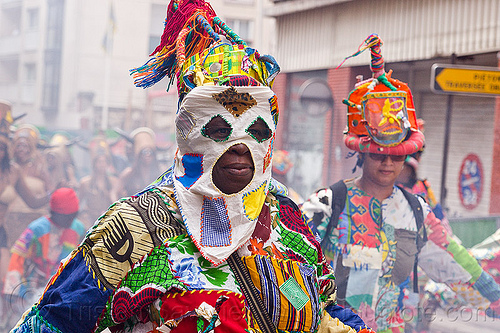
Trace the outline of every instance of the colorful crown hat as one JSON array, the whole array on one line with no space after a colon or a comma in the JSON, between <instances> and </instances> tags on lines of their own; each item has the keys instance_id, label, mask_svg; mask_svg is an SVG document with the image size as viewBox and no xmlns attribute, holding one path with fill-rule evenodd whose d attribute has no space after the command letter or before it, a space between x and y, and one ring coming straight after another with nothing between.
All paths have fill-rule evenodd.
<instances>
[{"instance_id":1,"label":"colorful crown hat","mask_svg":"<svg viewBox=\"0 0 500 333\"><path fill-rule=\"evenodd\" d=\"M178 92L181 96L197 86L208 85L255 86L263 85L271 87L275 77L279 72L279 67L274 58L268 55L261 55L255 50L247 46L245 42L218 17L210 5L203 0L172 0L168 7L164 30L160 43L153 52L150 59L142 66L131 70L136 86L146 88L155 84L166 76L170 79L169 87L177 75ZM223 41L222 36L229 42Z\"/></svg>"},{"instance_id":2,"label":"colorful crown hat","mask_svg":"<svg viewBox=\"0 0 500 333\"><path fill-rule=\"evenodd\" d=\"M11 113L11 105L8 101L0 100L0 141L4 142L8 142L10 138L11 132L11 126L14 120Z\"/></svg>"},{"instance_id":3,"label":"colorful crown hat","mask_svg":"<svg viewBox=\"0 0 500 333\"><path fill-rule=\"evenodd\" d=\"M93 161L97 158L101 156L103 156L109 159L111 157L109 145L105 136L101 134L99 134L92 138L93 139L89 142L88 146L91 159Z\"/></svg>"},{"instance_id":4,"label":"colorful crown hat","mask_svg":"<svg viewBox=\"0 0 500 333\"><path fill-rule=\"evenodd\" d=\"M343 102L348 106L348 129L344 138L346 146L350 149L360 152L400 155L406 155L411 154L421 149L424 143L424 136L419 130L411 92L407 84L391 77L391 72L386 73L384 67L384 60L380 52L382 41L377 34L372 34L360 46L357 52L346 59L357 55L369 48L371 52L371 62L370 67L373 74L372 78L356 84L355 88Z\"/></svg>"},{"instance_id":5,"label":"colorful crown hat","mask_svg":"<svg viewBox=\"0 0 500 333\"><path fill-rule=\"evenodd\" d=\"M13 139L14 143L20 140L26 140L29 146L32 150L36 149L38 143L40 139L40 133L38 129L34 126L30 124L22 124L15 130Z\"/></svg>"},{"instance_id":6,"label":"colorful crown hat","mask_svg":"<svg viewBox=\"0 0 500 333\"><path fill-rule=\"evenodd\" d=\"M134 154L137 155L144 149L149 148L156 151L156 136L153 130L147 127L141 127L134 130L130 135L132 137L133 141L134 150Z\"/></svg>"}]
</instances>

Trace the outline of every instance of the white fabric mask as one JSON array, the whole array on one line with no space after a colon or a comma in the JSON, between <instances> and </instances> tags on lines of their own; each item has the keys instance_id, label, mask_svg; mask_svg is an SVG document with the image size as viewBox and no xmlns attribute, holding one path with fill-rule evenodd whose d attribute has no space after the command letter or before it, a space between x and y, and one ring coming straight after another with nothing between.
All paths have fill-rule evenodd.
<instances>
[{"instance_id":1,"label":"white fabric mask","mask_svg":"<svg viewBox=\"0 0 500 333\"><path fill-rule=\"evenodd\" d=\"M177 201L188 233L204 257L215 265L222 263L235 251L248 241L253 232L267 193L271 174L272 149L278 114L276 97L269 87L259 86L230 87L226 86L201 86L195 88L187 94L180 105L176 120L178 150L175 157L174 170L174 188ZM250 151L254 166L253 179L240 191L233 194L226 194L216 187L212 178L213 168L221 156L230 148L239 143L247 146ZM222 117L230 126L231 130L226 133L228 137L221 140L214 140L203 128L215 117ZM267 124L269 131L266 139L259 141L250 128L256 121Z\"/></svg>"}]
</instances>

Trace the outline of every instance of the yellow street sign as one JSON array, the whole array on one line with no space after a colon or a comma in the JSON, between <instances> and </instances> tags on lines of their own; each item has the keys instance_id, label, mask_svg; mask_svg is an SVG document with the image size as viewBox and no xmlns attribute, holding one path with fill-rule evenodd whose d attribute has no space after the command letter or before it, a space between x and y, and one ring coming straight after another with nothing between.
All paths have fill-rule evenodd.
<instances>
[{"instance_id":1,"label":"yellow street sign","mask_svg":"<svg viewBox=\"0 0 500 333\"><path fill-rule=\"evenodd\" d=\"M436 93L453 94L470 94L489 95L493 97L500 94L500 69L493 67L467 66L461 66L446 64L435 64L432 66L431 81L431 90Z\"/></svg>"}]
</instances>

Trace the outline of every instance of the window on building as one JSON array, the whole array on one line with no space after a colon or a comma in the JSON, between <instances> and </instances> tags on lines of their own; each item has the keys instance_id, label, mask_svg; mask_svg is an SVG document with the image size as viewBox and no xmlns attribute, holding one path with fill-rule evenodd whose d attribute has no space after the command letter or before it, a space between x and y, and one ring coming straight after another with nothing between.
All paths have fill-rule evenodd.
<instances>
[{"instance_id":1,"label":"window on building","mask_svg":"<svg viewBox=\"0 0 500 333\"><path fill-rule=\"evenodd\" d=\"M61 49L63 28L64 14L64 1L60 0L50 0L48 4L47 11L47 34L46 49Z\"/></svg>"},{"instance_id":2,"label":"window on building","mask_svg":"<svg viewBox=\"0 0 500 333\"><path fill-rule=\"evenodd\" d=\"M27 29L30 30L34 30L38 29L39 23L39 9L37 8L30 8L28 9L27 10Z\"/></svg>"},{"instance_id":3,"label":"window on building","mask_svg":"<svg viewBox=\"0 0 500 333\"><path fill-rule=\"evenodd\" d=\"M0 37L11 36L18 36L22 28L21 27L21 5L11 6L13 7L8 7L4 5L5 7L4 9L3 5L0 11Z\"/></svg>"},{"instance_id":4,"label":"window on building","mask_svg":"<svg viewBox=\"0 0 500 333\"><path fill-rule=\"evenodd\" d=\"M27 83L34 83L36 80L36 64L32 63L28 63L26 64L25 65L25 75L24 75L26 84Z\"/></svg>"},{"instance_id":5,"label":"window on building","mask_svg":"<svg viewBox=\"0 0 500 333\"><path fill-rule=\"evenodd\" d=\"M226 19L226 24L233 30L250 46L252 45L253 39L253 21L249 20L237 19Z\"/></svg>"}]
</instances>

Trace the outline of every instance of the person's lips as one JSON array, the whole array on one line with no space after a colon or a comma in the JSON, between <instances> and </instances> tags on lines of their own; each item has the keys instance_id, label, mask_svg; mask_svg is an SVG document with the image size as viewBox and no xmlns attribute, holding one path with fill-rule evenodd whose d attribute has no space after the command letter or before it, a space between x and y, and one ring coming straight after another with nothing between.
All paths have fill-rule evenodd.
<instances>
[{"instance_id":1,"label":"person's lips","mask_svg":"<svg viewBox=\"0 0 500 333\"><path fill-rule=\"evenodd\" d=\"M223 169L228 173L235 176L245 176L249 174L253 173L253 167L251 164L243 163L233 163L226 165Z\"/></svg>"},{"instance_id":2,"label":"person's lips","mask_svg":"<svg viewBox=\"0 0 500 333\"><path fill-rule=\"evenodd\" d=\"M394 171L392 170L380 170L380 174L381 173L385 175L389 175L394 173Z\"/></svg>"}]
</instances>

